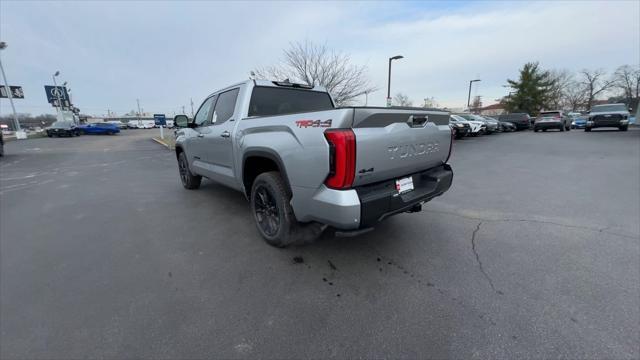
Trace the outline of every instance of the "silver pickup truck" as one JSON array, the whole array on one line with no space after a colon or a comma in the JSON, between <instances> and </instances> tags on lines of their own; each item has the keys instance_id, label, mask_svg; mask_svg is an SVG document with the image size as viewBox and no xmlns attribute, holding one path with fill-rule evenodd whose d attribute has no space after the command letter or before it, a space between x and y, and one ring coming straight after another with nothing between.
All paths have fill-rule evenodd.
<instances>
[{"instance_id":1,"label":"silver pickup truck","mask_svg":"<svg viewBox=\"0 0 640 360\"><path fill-rule=\"evenodd\" d=\"M294 83L250 80L218 90L206 98L192 120L181 114L173 118L177 128L175 150L182 184L187 189L197 189L204 177L244 193L249 201L260 233L269 244L280 247L299 242L307 242L318 236L327 226L335 227L337 236L352 236L371 230L376 223L393 214L420 211L422 203L442 194L451 186L453 172L447 162L451 153L452 139L448 112L422 110L414 108L335 107L331 96L323 89Z\"/></svg>"}]
</instances>

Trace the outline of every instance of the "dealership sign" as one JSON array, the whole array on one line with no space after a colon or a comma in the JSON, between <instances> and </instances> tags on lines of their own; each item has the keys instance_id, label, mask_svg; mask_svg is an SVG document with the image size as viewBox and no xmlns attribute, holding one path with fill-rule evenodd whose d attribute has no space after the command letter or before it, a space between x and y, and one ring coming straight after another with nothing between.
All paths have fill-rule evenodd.
<instances>
[{"instance_id":1,"label":"dealership sign","mask_svg":"<svg viewBox=\"0 0 640 360\"><path fill-rule=\"evenodd\" d=\"M24 94L23 90L21 86L9 86L11 97L15 99L24 99ZM0 98L8 98L7 87L4 85L0 85Z\"/></svg>"}]
</instances>

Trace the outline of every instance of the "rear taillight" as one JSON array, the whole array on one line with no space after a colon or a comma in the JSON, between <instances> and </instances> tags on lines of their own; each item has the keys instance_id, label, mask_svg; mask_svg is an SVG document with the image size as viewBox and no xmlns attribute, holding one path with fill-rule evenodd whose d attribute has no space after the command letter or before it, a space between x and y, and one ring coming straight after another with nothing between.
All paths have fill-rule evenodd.
<instances>
[{"instance_id":1,"label":"rear taillight","mask_svg":"<svg viewBox=\"0 0 640 360\"><path fill-rule=\"evenodd\" d=\"M355 176L356 148L355 135L351 129L331 129L325 131L324 135L329 145L330 151L329 161L330 161L329 167L330 171L328 176L325 181L325 185L331 188L338 189L346 189L351 187Z\"/></svg>"},{"instance_id":2,"label":"rear taillight","mask_svg":"<svg viewBox=\"0 0 640 360\"><path fill-rule=\"evenodd\" d=\"M454 135L453 128L451 132L450 142L449 153L448 151L447 160L446 158L445 163L447 163L452 153L453 143Z\"/></svg>"}]
</instances>

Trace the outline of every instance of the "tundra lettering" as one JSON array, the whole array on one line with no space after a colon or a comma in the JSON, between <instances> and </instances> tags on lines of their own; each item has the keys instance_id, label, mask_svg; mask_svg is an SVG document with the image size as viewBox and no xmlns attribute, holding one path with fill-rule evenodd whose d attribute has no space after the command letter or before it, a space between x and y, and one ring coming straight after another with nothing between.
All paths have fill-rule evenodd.
<instances>
[{"instance_id":1,"label":"tundra lettering","mask_svg":"<svg viewBox=\"0 0 640 360\"><path fill-rule=\"evenodd\" d=\"M388 151L390 155L390 159L393 160L397 157L400 158L404 158L413 156L424 155L435 153L439 151L439 147L437 142L432 143L424 143L404 145L396 146L392 146L388 147Z\"/></svg>"}]
</instances>

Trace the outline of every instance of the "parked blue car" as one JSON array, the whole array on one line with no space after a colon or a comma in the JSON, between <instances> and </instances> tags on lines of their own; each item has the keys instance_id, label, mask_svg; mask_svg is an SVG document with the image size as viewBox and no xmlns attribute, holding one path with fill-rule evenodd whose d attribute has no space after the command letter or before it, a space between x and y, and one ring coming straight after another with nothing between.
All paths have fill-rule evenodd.
<instances>
[{"instance_id":1,"label":"parked blue car","mask_svg":"<svg viewBox=\"0 0 640 360\"><path fill-rule=\"evenodd\" d=\"M110 123L93 123L89 124L79 125L80 132L83 134L102 134L111 135L121 132L118 126L114 124Z\"/></svg>"},{"instance_id":2,"label":"parked blue car","mask_svg":"<svg viewBox=\"0 0 640 360\"><path fill-rule=\"evenodd\" d=\"M584 129L586 126L587 121L586 118L577 118L572 122L571 127L573 129Z\"/></svg>"}]
</instances>

